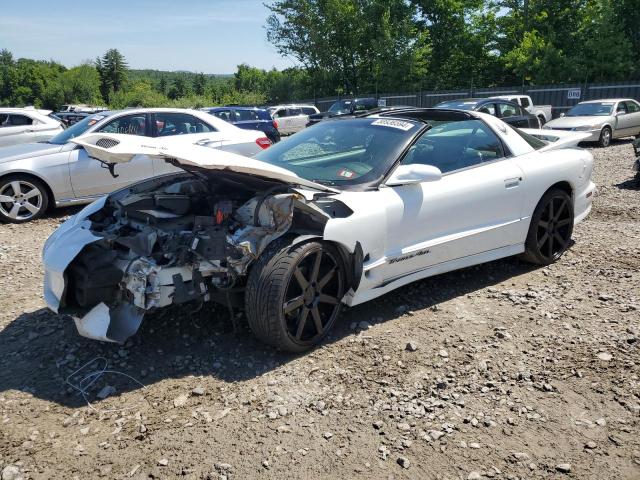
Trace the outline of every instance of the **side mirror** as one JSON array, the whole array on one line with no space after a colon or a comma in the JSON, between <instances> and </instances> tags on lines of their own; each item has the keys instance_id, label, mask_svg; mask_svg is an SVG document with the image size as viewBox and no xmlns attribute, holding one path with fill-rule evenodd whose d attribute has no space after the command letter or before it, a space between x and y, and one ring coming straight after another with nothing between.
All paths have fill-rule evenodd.
<instances>
[{"instance_id":1,"label":"side mirror","mask_svg":"<svg viewBox=\"0 0 640 480\"><path fill-rule=\"evenodd\" d=\"M441 170L434 166L421 164L411 164L407 165L399 165L385 184L388 186L396 186L407 185L425 182L437 181L442 178L442 174Z\"/></svg>"},{"instance_id":2,"label":"side mirror","mask_svg":"<svg viewBox=\"0 0 640 480\"><path fill-rule=\"evenodd\" d=\"M565 117L565 113L563 112L561 113L560 113L559 117L561 118Z\"/></svg>"},{"instance_id":3,"label":"side mirror","mask_svg":"<svg viewBox=\"0 0 640 480\"><path fill-rule=\"evenodd\" d=\"M624 110L619 110L618 112L617 110L616 116L620 116L625 115L628 113Z\"/></svg>"}]
</instances>

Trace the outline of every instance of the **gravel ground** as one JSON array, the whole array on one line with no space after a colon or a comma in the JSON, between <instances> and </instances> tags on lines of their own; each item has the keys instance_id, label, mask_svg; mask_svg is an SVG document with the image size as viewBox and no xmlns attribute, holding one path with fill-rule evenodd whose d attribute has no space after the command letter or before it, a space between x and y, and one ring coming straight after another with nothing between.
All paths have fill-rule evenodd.
<instances>
[{"instance_id":1,"label":"gravel ground","mask_svg":"<svg viewBox=\"0 0 640 480\"><path fill-rule=\"evenodd\" d=\"M77 337L72 321L47 312L42 299L40 253L43 242L70 211L24 226L0 225L0 468L2 480L25 478L215 478L518 479L545 478L640 479L640 357L638 348L640 324L640 192L631 181L632 146L621 141L606 149L594 149L599 190L591 216L574 231L575 245L556 265L537 269L511 258L425 280L345 312L335 333L323 347L302 356L283 355L261 345L247 333L231 333L224 308L205 312L169 311L146 318L140 332L124 346L102 344ZM87 401L65 381L76 369L99 357L107 358L110 370L128 374L106 373L87 390ZM85 375L104 366L98 361L84 370ZM77 387L82 374L69 380Z\"/></svg>"}]
</instances>

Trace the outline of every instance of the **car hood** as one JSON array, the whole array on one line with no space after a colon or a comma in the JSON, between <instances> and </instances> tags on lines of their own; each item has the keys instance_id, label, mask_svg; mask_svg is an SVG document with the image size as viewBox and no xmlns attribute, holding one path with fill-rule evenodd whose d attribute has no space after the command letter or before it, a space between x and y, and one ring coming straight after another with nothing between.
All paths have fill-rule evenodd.
<instances>
[{"instance_id":1,"label":"car hood","mask_svg":"<svg viewBox=\"0 0 640 480\"><path fill-rule=\"evenodd\" d=\"M553 128L572 128L591 125L601 125L610 120L611 117L607 116L585 116L569 117L567 116L553 120L545 124L546 127Z\"/></svg>"},{"instance_id":2,"label":"car hood","mask_svg":"<svg viewBox=\"0 0 640 480\"><path fill-rule=\"evenodd\" d=\"M21 144L10 146L0 148L0 163L4 163L39 156L46 155L59 152L62 149L63 145L52 144L48 143L28 143L26 144Z\"/></svg>"},{"instance_id":3,"label":"car hood","mask_svg":"<svg viewBox=\"0 0 640 480\"><path fill-rule=\"evenodd\" d=\"M159 139L147 138L121 134L88 134L70 141L85 148L89 156L107 164L115 164L128 162L137 155L145 155L170 161L188 169L192 167L208 170L220 170L236 172L275 180L285 183L333 193L341 193L339 190L299 177L293 171L264 162L225 151L193 144L184 144L180 145L170 144Z\"/></svg>"}]
</instances>

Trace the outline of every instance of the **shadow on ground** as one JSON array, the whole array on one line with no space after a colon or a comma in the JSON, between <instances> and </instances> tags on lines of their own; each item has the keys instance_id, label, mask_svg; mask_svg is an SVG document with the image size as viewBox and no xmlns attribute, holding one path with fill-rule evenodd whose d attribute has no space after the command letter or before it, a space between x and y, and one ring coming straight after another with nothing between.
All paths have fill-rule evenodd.
<instances>
[{"instance_id":1,"label":"shadow on ground","mask_svg":"<svg viewBox=\"0 0 640 480\"><path fill-rule=\"evenodd\" d=\"M148 385L170 378L180 378L190 375L214 376L226 382L242 381L260 376L294 359L294 355L278 352L254 339L246 327L239 333L232 333L227 308L205 306L206 311L188 313L189 305L179 309L175 307L147 316L137 334L124 346L93 341L79 337L70 318L56 315L45 309L22 314L7 325L0 333L0 395L10 390L27 392L39 398L73 408L86 405L81 396L65 383L65 379L79 367L97 357L107 357L111 368L126 373ZM534 267L510 258L430 278L399 289L379 299L344 311L332 334L324 343L332 343L352 334L350 323L365 320L373 324L393 321L406 311L421 310L531 271ZM112 376L108 381L121 393L139 389L140 385L124 377ZM98 382L91 394L92 398L101 386Z\"/></svg>"}]
</instances>

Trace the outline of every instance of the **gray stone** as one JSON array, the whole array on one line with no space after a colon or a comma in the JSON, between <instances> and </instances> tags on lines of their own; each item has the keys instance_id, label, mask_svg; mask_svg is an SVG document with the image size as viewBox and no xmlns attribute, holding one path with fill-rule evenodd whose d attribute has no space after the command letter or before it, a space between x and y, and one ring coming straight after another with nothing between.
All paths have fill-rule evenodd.
<instances>
[{"instance_id":1,"label":"gray stone","mask_svg":"<svg viewBox=\"0 0 640 480\"><path fill-rule=\"evenodd\" d=\"M3 468L2 472L1 477L2 480L16 480L19 478L20 472L19 468L16 466L12 465L8 465Z\"/></svg>"},{"instance_id":2,"label":"gray stone","mask_svg":"<svg viewBox=\"0 0 640 480\"><path fill-rule=\"evenodd\" d=\"M397 460L397 462L402 468L407 469L410 467L410 462L408 458L400 456Z\"/></svg>"},{"instance_id":3,"label":"gray stone","mask_svg":"<svg viewBox=\"0 0 640 480\"><path fill-rule=\"evenodd\" d=\"M555 466L556 470L562 473L570 473L571 471L571 465L568 463L562 463Z\"/></svg>"},{"instance_id":4,"label":"gray stone","mask_svg":"<svg viewBox=\"0 0 640 480\"><path fill-rule=\"evenodd\" d=\"M418 350L418 345L414 342L408 342L406 345L405 350L412 352L414 352Z\"/></svg>"},{"instance_id":5,"label":"gray stone","mask_svg":"<svg viewBox=\"0 0 640 480\"><path fill-rule=\"evenodd\" d=\"M205 395L205 390L203 386L198 385L193 389L191 393L195 396L201 396Z\"/></svg>"},{"instance_id":6,"label":"gray stone","mask_svg":"<svg viewBox=\"0 0 640 480\"><path fill-rule=\"evenodd\" d=\"M116 393L116 388L110 385L107 385L101 389L97 394L97 398L103 400L112 395Z\"/></svg>"}]
</instances>

